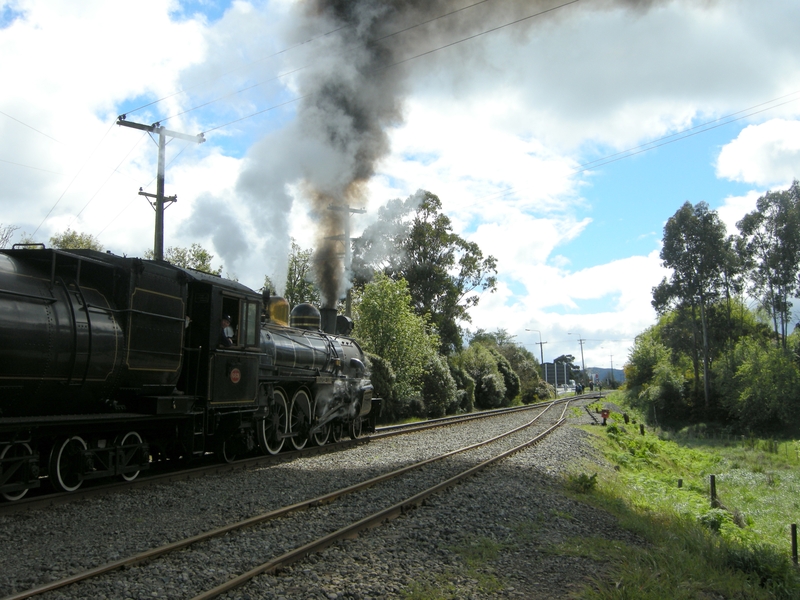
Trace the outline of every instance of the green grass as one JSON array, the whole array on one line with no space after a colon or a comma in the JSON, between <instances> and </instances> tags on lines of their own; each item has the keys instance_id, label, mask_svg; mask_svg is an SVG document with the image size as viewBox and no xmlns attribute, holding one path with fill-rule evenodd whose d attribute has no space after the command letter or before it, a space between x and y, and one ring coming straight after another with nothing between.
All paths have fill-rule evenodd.
<instances>
[{"instance_id":1,"label":"green grass","mask_svg":"<svg viewBox=\"0 0 800 600\"><path fill-rule=\"evenodd\" d=\"M781 444L756 440L708 439L678 435L664 440L650 432L640 436L638 426L624 426L622 416L613 412L607 428L588 427L596 436L597 445L616 470L601 474L596 488L582 490L583 497L617 515L622 526L638 534L647 543L633 546L619 542L609 543L599 539L571 539L552 551L606 560L608 576L596 581L584 590L583 598L800 598L800 578L790 559L790 524L797 521L800 504L800 478L794 442ZM714 473L720 508L710 506L709 478ZM566 489L574 491L590 478L583 474L567 478Z\"/></svg>"}]
</instances>

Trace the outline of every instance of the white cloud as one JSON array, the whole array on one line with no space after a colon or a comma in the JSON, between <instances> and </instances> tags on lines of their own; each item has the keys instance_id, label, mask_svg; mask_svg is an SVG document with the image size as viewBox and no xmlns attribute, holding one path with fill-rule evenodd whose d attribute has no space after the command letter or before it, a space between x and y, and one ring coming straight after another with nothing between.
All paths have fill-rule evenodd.
<instances>
[{"instance_id":1,"label":"white cloud","mask_svg":"<svg viewBox=\"0 0 800 600\"><path fill-rule=\"evenodd\" d=\"M733 180L764 186L787 187L793 179L800 177L800 120L773 119L765 123L744 128L734 140L724 146L720 152L716 167L718 176Z\"/></svg>"},{"instance_id":2,"label":"white cloud","mask_svg":"<svg viewBox=\"0 0 800 600\"><path fill-rule=\"evenodd\" d=\"M722 205L716 209L721 221L726 225L727 233L730 235L738 233L738 229L735 224L742 219L746 214L755 210L757 199L764 194L758 191L751 191L744 196L730 196L725 198Z\"/></svg>"}]
</instances>

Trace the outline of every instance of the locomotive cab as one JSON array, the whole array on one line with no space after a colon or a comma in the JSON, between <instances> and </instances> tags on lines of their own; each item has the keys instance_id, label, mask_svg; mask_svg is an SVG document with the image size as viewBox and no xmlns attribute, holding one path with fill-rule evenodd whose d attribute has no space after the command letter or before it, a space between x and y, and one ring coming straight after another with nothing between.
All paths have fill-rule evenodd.
<instances>
[{"instance_id":1,"label":"locomotive cab","mask_svg":"<svg viewBox=\"0 0 800 600\"><path fill-rule=\"evenodd\" d=\"M208 406L240 404L252 405L256 402L260 341L261 297L245 287L233 282L199 272L190 272L194 280L188 283L188 306L186 324L186 363L177 388L186 393L206 398ZM223 315L230 318L232 344L226 347L220 344Z\"/></svg>"}]
</instances>

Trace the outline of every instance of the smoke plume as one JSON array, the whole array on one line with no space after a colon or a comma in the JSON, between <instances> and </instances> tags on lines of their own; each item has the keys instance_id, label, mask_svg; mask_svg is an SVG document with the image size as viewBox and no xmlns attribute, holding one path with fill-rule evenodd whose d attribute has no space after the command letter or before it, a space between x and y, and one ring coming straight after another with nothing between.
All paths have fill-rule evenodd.
<instances>
[{"instance_id":1,"label":"smoke plume","mask_svg":"<svg viewBox=\"0 0 800 600\"><path fill-rule=\"evenodd\" d=\"M300 193L309 203L317 227L313 265L324 306L333 307L349 286L343 262L345 219L350 218L348 208L364 208L367 203L367 185L390 150L388 130L403 123L403 101L408 91L412 69L454 68L469 71L469 65L479 64L485 36L458 43L480 32L514 22L507 35L525 38L532 26L545 20L567 18L581 3L556 8L565 2L494 0L469 4L462 0L311 0L294 6L298 12L286 37L290 44L314 38L315 42L292 54L290 68L298 68L291 83L300 100L295 121L261 142L248 157L248 165L236 189L243 197L260 198L261 206L251 203L252 222L267 239L289 239L285 225L292 210L292 193ZM653 2L630 0L594 2L592 9L635 8L647 10ZM274 258L276 248L265 243L266 254ZM441 47L448 58L436 63Z\"/></svg>"}]
</instances>

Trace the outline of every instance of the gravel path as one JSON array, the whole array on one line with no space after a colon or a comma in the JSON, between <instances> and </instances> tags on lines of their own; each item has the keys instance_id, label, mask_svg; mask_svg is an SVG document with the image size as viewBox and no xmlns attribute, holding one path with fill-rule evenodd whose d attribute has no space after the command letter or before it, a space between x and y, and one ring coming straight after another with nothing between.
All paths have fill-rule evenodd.
<instances>
[{"instance_id":1,"label":"gravel path","mask_svg":"<svg viewBox=\"0 0 800 600\"><path fill-rule=\"evenodd\" d=\"M552 552L553 546L569 538L588 535L630 539L608 516L563 496L559 479L571 465L598 462L582 431L567 425L536 447L514 455L445 493L439 494L409 514L313 556L276 575L259 576L245 588L229 594L229 598L306 598L337 599L398 598L413 590L438 590L439 597L466 598L567 598L601 566ZM165 485L39 511L0 518L0 541L6 550L0 557L0 596L228 523L331 491L412 462L489 437L532 418L530 413L518 413L485 421L375 441L352 450L295 461L263 469ZM246 571L265 552L263 538L245 552L223 535L197 551L196 565L172 570L167 566L150 566L145 587L120 570L104 584L79 584L45 595L41 598L186 598L231 565ZM269 553L280 547L293 548L310 527L304 512L287 520ZM347 502L376 503L382 491L372 491L358 500L338 501L330 505L330 523L347 518L360 509ZM415 476L401 484L412 493L425 483L424 477ZM586 411L568 413L572 424L592 422ZM473 563L467 557L481 552L485 558Z\"/></svg>"}]
</instances>

